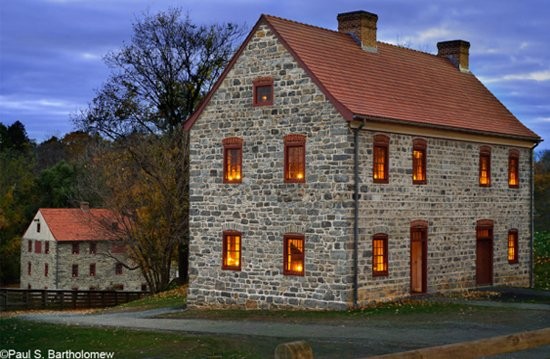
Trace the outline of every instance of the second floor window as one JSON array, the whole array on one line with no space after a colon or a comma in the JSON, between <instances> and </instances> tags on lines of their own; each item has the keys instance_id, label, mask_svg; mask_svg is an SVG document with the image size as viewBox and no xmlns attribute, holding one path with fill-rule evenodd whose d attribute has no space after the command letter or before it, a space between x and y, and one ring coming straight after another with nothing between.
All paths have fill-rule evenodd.
<instances>
[{"instance_id":1,"label":"second floor window","mask_svg":"<svg viewBox=\"0 0 550 359\"><path fill-rule=\"evenodd\" d=\"M41 253L42 251L42 242L40 241L35 241L35 253Z\"/></svg>"},{"instance_id":2,"label":"second floor window","mask_svg":"<svg viewBox=\"0 0 550 359\"><path fill-rule=\"evenodd\" d=\"M49 265L46 263L45 262L44 269L44 276L46 276L47 277L49 273Z\"/></svg>"},{"instance_id":3,"label":"second floor window","mask_svg":"<svg viewBox=\"0 0 550 359\"><path fill-rule=\"evenodd\" d=\"M284 268L283 273L286 275L297 275L302 276L304 275L305 259L304 253L305 241L304 236L300 234L288 234L284 236L284 254L283 252L284 260Z\"/></svg>"},{"instance_id":4,"label":"second floor window","mask_svg":"<svg viewBox=\"0 0 550 359\"><path fill-rule=\"evenodd\" d=\"M419 139L413 141L412 166L412 175L414 184L426 184L426 154L427 144L425 140Z\"/></svg>"},{"instance_id":5,"label":"second floor window","mask_svg":"<svg viewBox=\"0 0 550 359\"><path fill-rule=\"evenodd\" d=\"M388 275L388 235L380 233L374 235L372 242L373 266L373 276L383 276Z\"/></svg>"},{"instance_id":6,"label":"second floor window","mask_svg":"<svg viewBox=\"0 0 550 359\"><path fill-rule=\"evenodd\" d=\"M72 243L72 254L79 254L79 243L75 242L76 243Z\"/></svg>"},{"instance_id":7,"label":"second floor window","mask_svg":"<svg viewBox=\"0 0 550 359\"><path fill-rule=\"evenodd\" d=\"M49 254L49 243L47 240L45 243L45 247L44 252L45 254Z\"/></svg>"},{"instance_id":8,"label":"second floor window","mask_svg":"<svg viewBox=\"0 0 550 359\"><path fill-rule=\"evenodd\" d=\"M28 252L32 252L32 240L29 240L28 243Z\"/></svg>"},{"instance_id":9,"label":"second floor window","mask_svg":"<svg viewBox=\"0 0 550 359\"><path fill-rule=\"evenodd\" d=\"M241 270L241 233L236 231L224 231L223 236L223 264L221 268L231 270Z\"/></svg>"},{"instance_id":10,"label":"second floor window","mask_svg":"<svg viewBox=\"0 0 550 359\"><path fill-rule=\"evenodd\" d=\"M479 185L483 187L491 187L491 151L490 147L486 146L482 146L480 149L479 158Z\"/></svg>"},{"instance_id":11,"label":"second floor window","mask_svg":"<svg viewBox=\"0 0 550 359\"><path fill-rule=\"evenodd\" d=\"M115 274L118 275L122 275L123 271L123 267L122 263L117 263L115 267Z\"/></svg>"},{"instance_id":12,"label":"second floor window","mask_svg":"<svg viewBox=\"0 0 550 359\"><path fill-rule=\"evenodd\" d=\"M510 188L518 188L519 186L519 151L515 150L510 150L509 154L508 165L508 184Z\"/></svg>"},{"instance_id":13,"label":"second floor window","mask_svg":"<svg viewBox=\"0 0 550 359\"><path fill-rule=\"evenodd\" d=\"M284 137L284 181L287 183L301 183L305 182L305 150L306 136L297 134L291 134Z\"/></svg>"},{"instance_id":14,"label":"second floor window","mask_svg":"<svg viewBox=\"0 0 550 359\"><path fill-rule=\"evenodd\" d=\"M243 140L239 138L235 137L230 137L232 138L227 138L222 141L223 145L223 158L224 162L223 167L223 179L224 183L241 183L242 179L242 152Z\"/></svg>"},{"instance_id":15,"label":"second floor window","mask_svg":"<svg viewBox=\"0 0 550 359\"><path fill-rule=\"evenodd\" d=\"M96 254L97 250L97 246L96 242L90 242L89 245L89 254Z\"/></svg>"},{"instance_id":16,"label":"second floor window","mask_svg":"<svg viewBox=\"0 0 550 359\"><path fill-rule=\"evenodd\" d=\"M389 137L382 135L374 135L373 152L373 182L378 183L388 183L389 179Z\"/></svg>"},{"instance_id":17,"label":"second floor window","mask_svg":"<svg viewBox=\"0 0 550 359\"><path fill-rule=\"evenodd\" d=\"M29 261L27 267L27 272L29 276L31 275L32 271L32 265Z\"/></svg>"},{"instance_id":18,"label":"second floor window","mask_svg":"<svg viewBox=\"0 0 550 359\"><path fill-rule=\"evenodd\" d=\"M73 264L72 267L72 277L78 277L78 264Z\"/></svg>"}]
</instances>

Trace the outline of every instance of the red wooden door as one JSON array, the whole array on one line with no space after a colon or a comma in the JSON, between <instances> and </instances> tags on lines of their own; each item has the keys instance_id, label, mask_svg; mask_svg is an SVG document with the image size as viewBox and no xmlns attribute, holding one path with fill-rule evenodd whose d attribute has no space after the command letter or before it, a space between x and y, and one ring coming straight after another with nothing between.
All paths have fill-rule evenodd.
<instances>
[{"instance_id":1,"label":"red wooden door","mask_svg":"<svg viewBox=\"0 0 550 359\"><path fill-rule=\"evenodd\" d=\"M492 239L478 239L476 246L476 285L492 285L492 271L493 267L492 258Z\"/></svg>"},{"instance_id":2,"label":"red wooden door","mask_svg":"<svg viewBox=\"0 0 550 359\"><path fill-rule=\"evenodd\" d=\"M410 261L411 267L410 271L411 281L411 293L425 293L427 290L427 230L424 228L411 228L411 256Z\"/></svg>"}]
</instances>

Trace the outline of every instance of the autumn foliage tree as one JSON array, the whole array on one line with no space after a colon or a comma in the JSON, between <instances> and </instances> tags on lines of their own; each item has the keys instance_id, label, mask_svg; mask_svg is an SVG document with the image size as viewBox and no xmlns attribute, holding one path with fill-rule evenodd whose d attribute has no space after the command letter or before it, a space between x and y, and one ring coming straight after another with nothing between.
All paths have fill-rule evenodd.
<instances>
[{"instance_id":1,"label":"autumn foliage tree","mask_svg":"<svg viewBox=\"0 0 550 359\"><path fill-rule=\"evenodd\" d=\"M112 70L111 76L89 105L75 120L80 129L90 133L98 133L112 141L110 148L98 152L92 165L99 167L93 171L95 184L91 184L103 198L105 206L115 209L131 219L132 227L127 230L126 239L132 258L139 266L153 291L160 291L168 286L172 259L177 252L180 280L187 281L188 235L188 136L181 127L220 74L233 52L235 43L242 35L241 28L233 24L201 26L192 23L189 17L184 17L180 9L172 9L155 15L147 15L133 26L134 33L131 41L120 49L107 55L105 60Z\"/></svg>"}]
</instances>

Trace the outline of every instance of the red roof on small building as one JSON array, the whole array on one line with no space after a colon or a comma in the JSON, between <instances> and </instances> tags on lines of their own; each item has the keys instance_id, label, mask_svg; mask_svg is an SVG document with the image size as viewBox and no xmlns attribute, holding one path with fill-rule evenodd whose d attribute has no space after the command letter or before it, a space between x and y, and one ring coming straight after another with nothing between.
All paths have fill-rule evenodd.
<instances>
[{"instance_id":1,"label":"red roof on small building","mask_svg":"<svg viewBox=\"0 0 550 359\"><path fill-rule=\"evenodd\" d=\"M234 58L238 57L260 24L267 24L304 69L313 79L346 120L350 121L356 116L383 121L389 121L510 137L539 141L540 137L525 126L471 73L458 70L447 58L384 43L377 42L377 52L364 51L351 35L300 23L268 15L262 15L249 36ZM207 96L204 102L186 124L188 130L200 115L211 96ZM234 62L233 59L212 92L216 90Z\"/></svg>"},{"instance_id":2,"label":"red roof on small building","mask_svg":"<svg viewBox=\"0 0 550 359\"><path fill-rule=\"evenodd\" d=\"M62 209L54 208L41 208L39 210L56 241L84 241L113 240L120 239L116 236L117 228L113 223L118 223L118 219L116 215L113 211L106 209L88 209L84 210L79 208Z\"/></svg>"}]
</instances>

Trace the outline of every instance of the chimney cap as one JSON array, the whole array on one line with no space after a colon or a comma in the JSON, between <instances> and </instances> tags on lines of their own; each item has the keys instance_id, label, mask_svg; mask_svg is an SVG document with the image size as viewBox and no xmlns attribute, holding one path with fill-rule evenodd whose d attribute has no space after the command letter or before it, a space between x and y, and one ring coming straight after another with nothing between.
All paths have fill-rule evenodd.
<instances>
[{"instance_id":1,"label":"chimney cap","mask_svg":"<svg viewBox=\"0 0 550 359\"><path fill-rule=\"evenodd\" d=\"M343 17L362 16L369 17L377 20L379 16L373 13L362 10L358 10L356 11L355 11L340 13L337 15L337 19L339 19Z\"/></svg>"},{"instance_id":2,"label":"chimney cap","mask_svg":"<svg viewBox=\"0 0 550 359\"><path fill-rule=\"evenodd\" d=\"M471 44L467 41L463 40L458 40L442 41L437 43L437 47L440 52L442 49L453 48L457 48L462 47L460 48L469 49Z\"/></svg>"}]
</instances>

